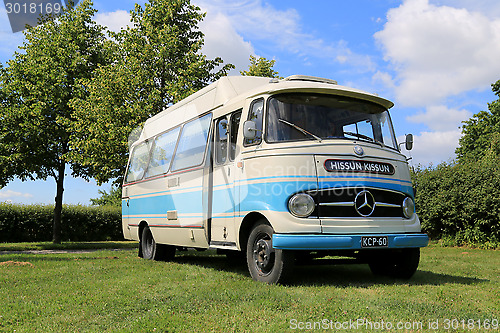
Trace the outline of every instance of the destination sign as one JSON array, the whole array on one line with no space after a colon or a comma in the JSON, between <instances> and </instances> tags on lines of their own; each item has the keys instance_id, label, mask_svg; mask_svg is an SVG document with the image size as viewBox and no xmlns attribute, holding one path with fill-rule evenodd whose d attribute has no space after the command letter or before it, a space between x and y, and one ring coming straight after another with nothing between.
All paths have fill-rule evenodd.
<instances>
[{"instance_id":1,"label":"destination sign","mask_svg":"<svg viewBox=\"0 0 500 333\"><path fill-rule=\"evenodd\" d=\"M386 163L369 161L351 160L345 160L329 159L325 161L324 166L325 169L330 172L354 172L369 173L391 175L395 174L395 169L393 165Z\"/></svg>"}]
</instances>

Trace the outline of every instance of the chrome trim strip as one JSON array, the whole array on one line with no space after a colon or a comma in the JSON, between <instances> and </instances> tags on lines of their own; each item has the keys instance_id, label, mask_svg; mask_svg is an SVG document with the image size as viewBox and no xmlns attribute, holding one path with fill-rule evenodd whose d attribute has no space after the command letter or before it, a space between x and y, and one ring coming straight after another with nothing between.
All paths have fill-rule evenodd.
<instances>
[{"instance_id":1,"label":"chrome trim strip","mask_svg":"<svg viewBox=\"0 0 500 333\"><path fill-rule=\"evenodd\" d=\"M375 204L376 208L377 206L382 207L400 208L401 208L401 205L385 203L376 202Z\"/></svg>"},{"instance_id":2,"label":"chrome trim strip","mask_svg":"<svg viewBox=\"0 0 500 333\"><path fill-rule=\"evenodd\" d=\"M330 202L328 203L319 203L320 206L340 206L349 207L354 206L354 202Z\"/></svg>"}]
</instances>

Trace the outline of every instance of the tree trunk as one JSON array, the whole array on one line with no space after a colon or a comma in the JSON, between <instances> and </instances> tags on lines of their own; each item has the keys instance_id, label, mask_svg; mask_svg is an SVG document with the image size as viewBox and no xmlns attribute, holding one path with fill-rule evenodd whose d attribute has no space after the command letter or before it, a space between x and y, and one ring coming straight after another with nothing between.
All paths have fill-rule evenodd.
<instances>
[{"instance_id":1,"label":"tree trunk","mask_svg":"<svg viewBox=\"0 0 500 333\"><path fill-rule=\"evenodd\" d=\"M53 228L53 244L61 244L61 230L62 211L63 197L64 185L65 167L65 163L61 161L61 163L57 171L56 182L57 186L56 192L54 213Z\"/></svg>"}]
</instances>

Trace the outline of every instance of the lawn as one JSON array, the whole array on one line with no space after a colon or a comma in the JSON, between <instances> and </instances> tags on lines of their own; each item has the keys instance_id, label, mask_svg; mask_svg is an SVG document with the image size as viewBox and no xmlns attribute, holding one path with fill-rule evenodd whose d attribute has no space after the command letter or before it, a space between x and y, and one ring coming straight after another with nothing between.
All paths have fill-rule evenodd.
<instances>
[{"instance_id":1,"label":"lawn","mask_svg":"<svg viewBox=\"0 0 500 333\"><path fill-rule=\"evenodd\" d=\"M206 332L268 332L299 331L303 328L327 329L331 331L380 331L390 327L394 331L430 331L434 332L479 331L500 332L500 251L457 248L443 248L436 245L423 249L420 269L410 281L402 281L373 276L365 265L305 266L297 267L295 276L290 285L267 285L251 280L245 266L230 264L224 256L219 256L212 252L179 252L174 262L154 262L137 258L135 249L108 250L86 253L40 254L0 254L0 331L5 332Z\"/></svg>"}]
</instances>

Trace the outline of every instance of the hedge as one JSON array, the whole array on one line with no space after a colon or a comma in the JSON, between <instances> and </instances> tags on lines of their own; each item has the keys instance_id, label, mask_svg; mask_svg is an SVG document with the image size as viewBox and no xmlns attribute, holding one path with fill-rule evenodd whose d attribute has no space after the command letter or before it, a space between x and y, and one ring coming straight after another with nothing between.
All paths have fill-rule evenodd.
<instances>
[{"instance_id":1,"label":"hedge","mask_svg":"<svg viewBox=\"0 0 500 333\"><path fill-rule=\"evenodd\" d=\"M123 240L121 221L121 212L120 208L112 207L73 205L63 205L62 218L62 241L90 241ZM0 203L0 242L40 242L52 240L53 213L54 205L28 205L5 203Z\"/></svg>"},{"instance_id":2,"label":"hedge","mask_svg":"<svg viewBox=\"0 0 500 333\"><path fill-rule=\"evenodd\" d=\"M423 230L428 233L431 238L444 240L447 244L456 246L469 245L486 248L495 248L500 247L500 165L498 155L490 153L482 158L475 160L440 164L436 167L418 168L413 174L413 180L417 190L416 201L416 208L421 220Z\"/></svg>"}]
</instances>

